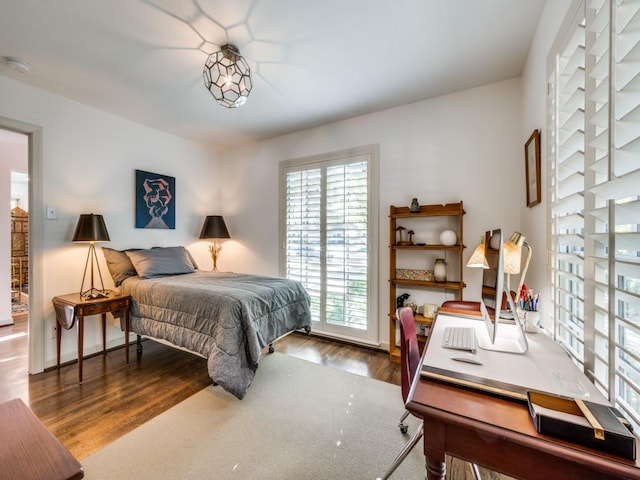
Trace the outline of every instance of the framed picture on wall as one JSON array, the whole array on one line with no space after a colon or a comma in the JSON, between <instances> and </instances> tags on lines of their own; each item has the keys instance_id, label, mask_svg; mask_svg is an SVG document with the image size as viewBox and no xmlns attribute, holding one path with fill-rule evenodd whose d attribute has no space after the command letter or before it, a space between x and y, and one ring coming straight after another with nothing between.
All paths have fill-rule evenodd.
<instances>
[{"instance_id":1,"label":"framed picture on wall","mask_svg":"<svg viewBox=\"0 0 640 480\"><path fill-rule=\"evenodd\" d=\"M537 128L530 136L525 145L525 160L526 182L526 196L527 206L531 207L541 202L540 157L540 133Z\"/></svg>"},{"instance_id":2,"label":"framed picture on wall","mask_svg":"<svg viewBox=\"0 0 640 480\"><path fill-rule=\"evenodd\" d=\"M171 229L175 229L175 178L170 176L153 173L140 170L135 171L136 181L136 195L135 204L136 228Z\"/></svg>"}]
</instances>

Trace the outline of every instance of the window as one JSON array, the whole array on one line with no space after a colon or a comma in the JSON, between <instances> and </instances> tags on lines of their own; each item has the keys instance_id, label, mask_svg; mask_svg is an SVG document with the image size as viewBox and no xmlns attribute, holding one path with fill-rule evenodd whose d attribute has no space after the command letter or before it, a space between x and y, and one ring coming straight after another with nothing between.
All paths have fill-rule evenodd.
<instances>
[{"instance_id":1,"label":"window","mask_svg":"<svg viewBox=\"0 0 640 480\"><path fill-rule=\"evenodd\" d=\"M553 259L551 273L556 338L603 393L621 409L637 428L640 424L640 218L640 0L586 0L575 3L576 9L563 38L558 40L549 64L548 129L548 161L549 209Z\"/></svg>"},{"instance_id":2,"label":"window","mask_svg":"<svg viewBox=\"0 0 640 480\"><path fill-rule=\"evenodd\" d=\"M312 299L312 317L315 331L372 342L377 340L377 327L371 321L376 318L374 289L377 279L375 258L377 234L374 189L377 184L377 147L363 147L357 149L314 157L281 162L281 269L284 276L302 282Z\"/></svg>"}]
</instances>

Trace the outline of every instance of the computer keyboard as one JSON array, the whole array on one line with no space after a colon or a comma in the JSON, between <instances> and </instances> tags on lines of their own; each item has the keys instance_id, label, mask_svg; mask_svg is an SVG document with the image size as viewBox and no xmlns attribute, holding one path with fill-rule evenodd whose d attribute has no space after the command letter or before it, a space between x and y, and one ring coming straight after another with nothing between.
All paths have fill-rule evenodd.
<instances>
[{"instance_id":1,"label":"computer keyboard","mask_svg":"<svg viewBox=\"0 0 640 480\"><path fill-rule=\"evenodd\" d=\"M475 353L477 349L477 339L474 327L445 327L443 336L442 345L445 348L469 351Z\"/></svg>"}]
</instances>

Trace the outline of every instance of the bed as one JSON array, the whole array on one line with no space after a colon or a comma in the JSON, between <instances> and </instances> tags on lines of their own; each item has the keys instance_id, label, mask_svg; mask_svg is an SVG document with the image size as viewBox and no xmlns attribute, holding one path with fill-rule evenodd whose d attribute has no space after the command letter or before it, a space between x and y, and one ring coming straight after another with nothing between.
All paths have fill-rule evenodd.
<instances>
[{"instance_id":1,"label":"bed","mask_svg":"<svg viewBox=\"0 0 640 480\"><path fill-rule=\"evenodd\" d=\"M123 293L131 295L130 331L199 354L207 359L208 372L213 381L240 399L244 396L254 377L263 349L283 335L298 329L311 330L310 297L299 282L281 278L245 274L209 272L197 270L195 263L184 247L166 247L162 248L121 251L103 248L112 277Z\"/></svg>"}]
</instances>

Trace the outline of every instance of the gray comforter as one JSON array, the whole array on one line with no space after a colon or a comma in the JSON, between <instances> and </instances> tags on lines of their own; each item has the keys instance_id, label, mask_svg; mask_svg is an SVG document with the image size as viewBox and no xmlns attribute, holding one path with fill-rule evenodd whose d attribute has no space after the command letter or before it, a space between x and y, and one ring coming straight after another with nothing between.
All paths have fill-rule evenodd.
<instances>
[{"instance_id":1,"label":"gray comforter","mask_svg":"<svg viewBox=\"0 0 640 480\"><path fill-rule=\"evenodd\" d=\"M253 380L263 348L282 335L293 330L311 326L310 301L308 294L299 282L280 278L251 275L196 271L195 273L142 280L138 277L130 277L122 283L123 292L132 296L130 328L135 333L165 340L173 344L198 353L208 359L208 372L213 381L241 399Z\"/></svg>"}]
</instances>

